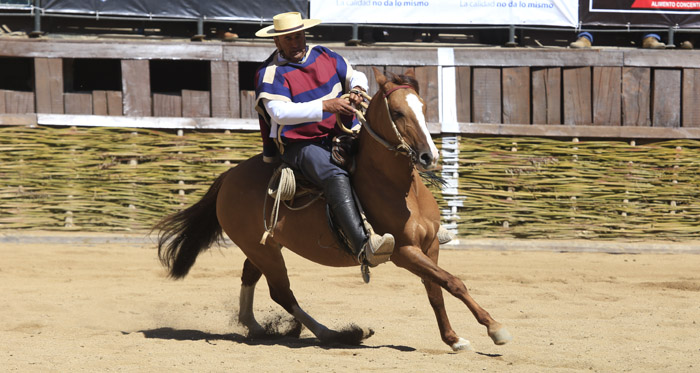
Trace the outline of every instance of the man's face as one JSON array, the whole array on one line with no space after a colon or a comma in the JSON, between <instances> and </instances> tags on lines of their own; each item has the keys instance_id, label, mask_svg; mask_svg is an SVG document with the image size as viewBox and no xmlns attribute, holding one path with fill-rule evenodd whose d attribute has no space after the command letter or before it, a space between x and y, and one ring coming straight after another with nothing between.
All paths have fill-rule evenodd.
<instances>
[{"instance_id":1,"label":"man's face","mask_svg":"<svg viewBox=\"0 0 700 373\"><path fill-rule=\"evenodd\" d=\"M274 40L277 48L281 53L284 58L292 62L298 62L302 60L306 51L306 43L304 30L296 32L274 37Z\"/></svg>"}]
</instances>

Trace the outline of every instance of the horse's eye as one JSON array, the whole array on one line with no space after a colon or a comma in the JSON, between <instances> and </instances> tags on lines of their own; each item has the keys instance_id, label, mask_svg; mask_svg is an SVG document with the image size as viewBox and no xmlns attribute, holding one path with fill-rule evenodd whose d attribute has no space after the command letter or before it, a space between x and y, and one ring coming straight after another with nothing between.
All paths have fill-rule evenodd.
<instances>
[{"instance_id":1,"label":"horse's eye","mask_svg":"<svg viewBox=\"0 0 700 373\"><path fill-rule=\"evenodd\" d=\"M403 117L403 114L401 112L397 111L392 111L391 117L395 120L399 119Z\"/></svg>"}]
</instances>

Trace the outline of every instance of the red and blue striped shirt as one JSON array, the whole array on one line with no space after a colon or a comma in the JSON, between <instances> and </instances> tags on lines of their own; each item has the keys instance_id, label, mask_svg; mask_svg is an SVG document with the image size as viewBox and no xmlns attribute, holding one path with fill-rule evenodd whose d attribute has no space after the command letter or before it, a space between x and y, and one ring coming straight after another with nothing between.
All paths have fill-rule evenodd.
<instances>
[{"instance_id":1,"label":"red and blue striped shirt","mask_svg":"<svg viewBox=\"0 0 700 373\"><path fill-rule=\"evenodd\" d=\"M262 100L277 100L287 102L302 103L339 97L349 89L351 76L355 72L350 65L343 57L329 49L322 46L309 46L303 61L296 63L279 58L278 52L273 53L261 66L256 72L255 80L256 96L256 109L259 114L259 118L264 147L264 155L269 156L275 156L277 150L271 138L278 138L278 141L319 141L329 136L333 136L340 133L336 126L335 114L324 112L322 120L277 127L277 133L270 133L275 130Z\"/></svg>"}]
</instances>

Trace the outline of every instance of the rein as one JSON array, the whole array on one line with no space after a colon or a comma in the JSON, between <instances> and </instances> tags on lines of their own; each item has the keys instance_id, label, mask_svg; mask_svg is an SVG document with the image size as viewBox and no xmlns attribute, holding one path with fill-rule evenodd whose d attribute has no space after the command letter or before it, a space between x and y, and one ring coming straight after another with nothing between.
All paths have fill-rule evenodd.
<instances>
[{"instance_id":1,"label":"rein","mask_svg":"<svg viewBox=\"0 0 700 373\"><path fill-rule=\"evenodd\" d=\"M412 89L413 87L406 85L398 85L384 93L384 103L386 107L390 123L399 142L396 146L391 144L380 136L373 130L361 111L356 109L355 114L362 125L375 140L381 144L387 149L391 151L408 157L415 164L417 160L417 156L415 152L407 142L402 137L390 113L388 102L388 96L397 90L402 89ZM348 129L340 122L340 116L336 114L337 122L343 131L350 134L354 134L358 131ZM371 97L365 92L357 91L354 93L359 93L369 102L371 102ZM365 110L369 107L364 102L362 106ZM348 98L349 94L344 95L340 98Z\"/></svg>"}]
</instances>

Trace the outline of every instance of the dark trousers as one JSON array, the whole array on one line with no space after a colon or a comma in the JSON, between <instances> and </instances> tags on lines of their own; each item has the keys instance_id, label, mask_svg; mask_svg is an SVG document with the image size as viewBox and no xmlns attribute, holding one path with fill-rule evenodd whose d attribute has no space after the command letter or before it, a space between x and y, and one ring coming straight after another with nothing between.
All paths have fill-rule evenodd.
<instances>
[{"instance_id":1,"label":"dark trousers","mask_svg":"<svg viewBox=\"0 0 700 373\"><path fill-rule=\"evenodd\" d=\"M322 142L301 142L291 143L285 146L284 153L281 157L284 162L301 172L303 176L311 182L319 187L324 188L328 179L340 175L349 176L347 172L332 162L331 158L330 147L331 145L330 140Z\"/></svg>"}]
</instances>

